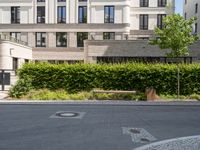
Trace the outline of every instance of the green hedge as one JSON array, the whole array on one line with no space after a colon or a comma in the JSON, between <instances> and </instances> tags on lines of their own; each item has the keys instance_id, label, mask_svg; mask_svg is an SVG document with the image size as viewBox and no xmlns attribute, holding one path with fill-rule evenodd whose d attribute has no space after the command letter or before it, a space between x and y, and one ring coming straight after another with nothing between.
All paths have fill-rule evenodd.
<instances>
[{"instance_id":1,"label":"green hedge","mask_svg":"<svg viewBox=\"0 0 200 150\"><path fill-rule=\"evenodd\" d=\"M136 90L144 92L146 88L151 87L155 88L159 94L176 94L177 90L177 65L161 64L143 64L139 63L121 64L114 64L116 65L108 64L89 64L59 65L55 65L44 63L39 64L26 64L20 69L18 73L20 80L29 79L32 85L32 89L41 89L46 88L51 90L64 89L69 92L89 91L94 88L99 88L109 90ZM200 64L180 64L180 95L189 95L195 93L200 93Z\"/></svg>"}]
</instances>

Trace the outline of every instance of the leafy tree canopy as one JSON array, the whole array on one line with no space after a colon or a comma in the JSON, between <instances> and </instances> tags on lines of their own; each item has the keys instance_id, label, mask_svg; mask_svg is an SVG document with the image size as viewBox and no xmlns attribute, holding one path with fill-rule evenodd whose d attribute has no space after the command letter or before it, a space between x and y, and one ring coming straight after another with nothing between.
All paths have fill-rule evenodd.
<instances>
[{"instance_id":1,"label":"leafy tree canopy","mask_svg":"<svg viewBox=\"0 0 200 150\"><path fill-rule=\"evenodd\" d=\"M168 53L167 54L168 57L175 57L188 56L189 54L188 46L199 40L199 35L195 34L192 34L193 28L194 23L196 22L197 18L194 17L188 20L186 20L179 14L174 14L169 16L168 16L163 19L164 25L165 26L161 29L157 27L154 31L156 36L156 38L152 40L150 40L150 44L154 45L158 45L161 49L168 49L172 50Z\"/></svg>"}]
</instances>

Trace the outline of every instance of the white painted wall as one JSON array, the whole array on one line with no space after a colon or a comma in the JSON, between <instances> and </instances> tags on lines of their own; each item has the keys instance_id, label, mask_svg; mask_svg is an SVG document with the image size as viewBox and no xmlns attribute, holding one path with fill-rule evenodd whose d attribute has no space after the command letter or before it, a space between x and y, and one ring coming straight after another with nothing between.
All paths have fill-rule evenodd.
<instances>
[{"instance_id":1,"label":"white painted wall","mask_svg":"<svg viewBox=\"0 0 200 150\"><path fill-rule=\"evenodd\" d=\"M192 17L196 17L195 16L199 19L197 20L198 26L198 33L200 33L200 1L198 0L188 0L186 5L185 3L184 6L183 16L185 16L185 12L187 14L187 18L185 19L188 19ZM198 3L198 13L195 13L195 4Z\"/></svg>"},{"instance_id":2,"label":"white painted wall","mask_svg":"<svg viewBox=\"0 0 200 150\"><path fill-rule=\"evenodd\" d=\"M6 41L0 41L0 69L13 69L13 58L18 58L19 62L19 66L17 67L20 67L25 61L25 59L32 60L32 49L29 47L18 44L12 42Z\"/></svg>"}]
</instances>

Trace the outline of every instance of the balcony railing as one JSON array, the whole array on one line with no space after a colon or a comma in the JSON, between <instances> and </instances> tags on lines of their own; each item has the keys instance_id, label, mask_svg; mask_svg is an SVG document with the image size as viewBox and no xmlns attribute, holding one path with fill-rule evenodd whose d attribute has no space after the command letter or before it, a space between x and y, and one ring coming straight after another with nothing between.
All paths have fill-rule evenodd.
<instances>
[{"instance_id":1,"label":"balcony railing","mask_svg":"<svg viewBox=\"0 0 200 150\"><path fill-rule=\"evenodd\" d=\"M17 39L10 36L4 35L5 34L0 34L0 40L4 40L12 42L26 46L28 46L28 43Z\"/></svg>"}]
</instances>

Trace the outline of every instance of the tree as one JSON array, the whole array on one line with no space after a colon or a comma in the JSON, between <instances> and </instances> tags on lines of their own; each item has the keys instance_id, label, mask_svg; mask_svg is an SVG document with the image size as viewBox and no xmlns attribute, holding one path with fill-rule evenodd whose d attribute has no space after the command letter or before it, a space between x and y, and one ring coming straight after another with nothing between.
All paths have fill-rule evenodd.
<instances>
[{"instance_id":1,"label":"tree","mask_svg":"<svg viewBox=\"0 0 200 150\"><path fill-rule=\"evenodd\" d=\"M192 34L193 28L193 26L197 19L195 17L188 20L186 20L179 14L175 14L168 16L163 19L164 27L161 29L157 27L154 31L156 36L157 37L149 42L149 43L153 45L157 45L162 49L170 49L172 50L168 53L167 54L168 57L177 57L188 56L189 54L188 46L199 40L199 35L195 34Z\"/></svg>"}]
</instances>

